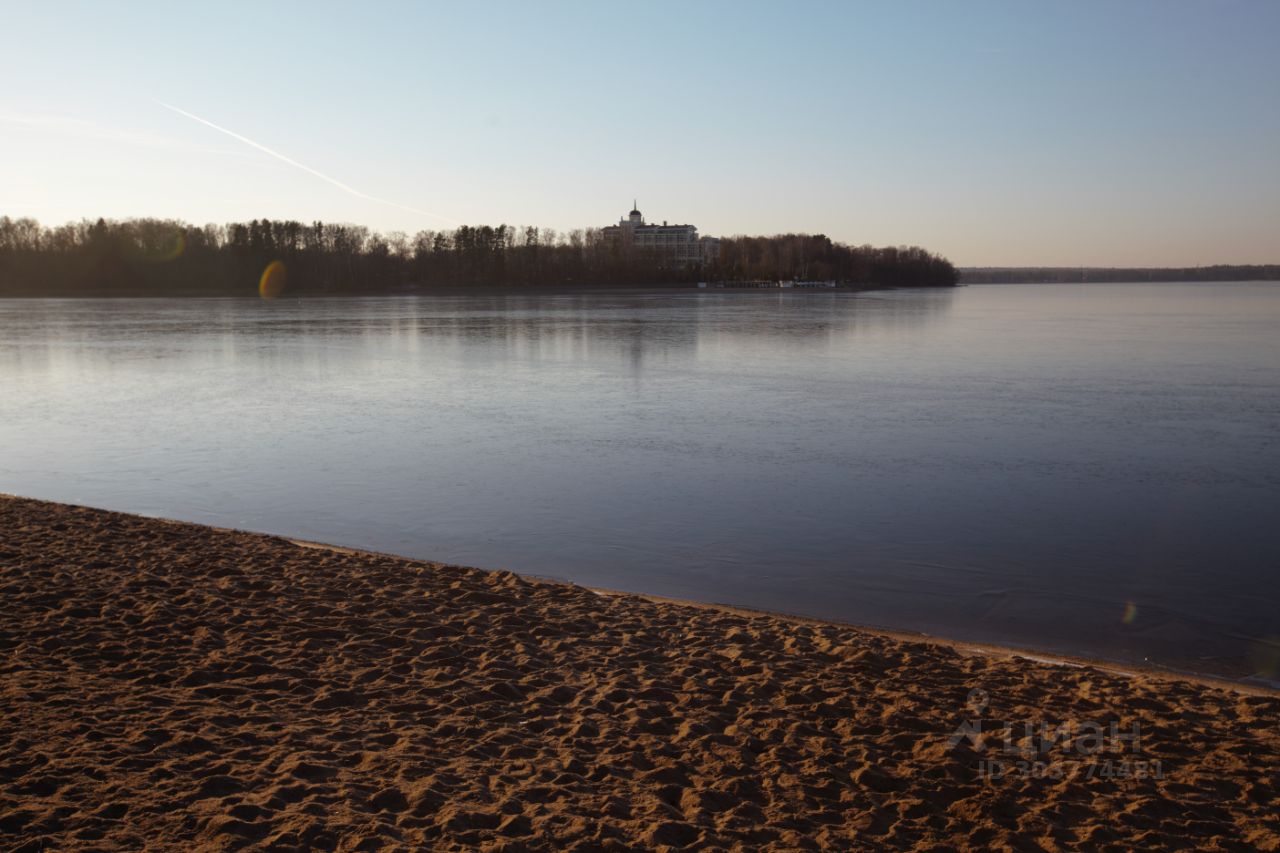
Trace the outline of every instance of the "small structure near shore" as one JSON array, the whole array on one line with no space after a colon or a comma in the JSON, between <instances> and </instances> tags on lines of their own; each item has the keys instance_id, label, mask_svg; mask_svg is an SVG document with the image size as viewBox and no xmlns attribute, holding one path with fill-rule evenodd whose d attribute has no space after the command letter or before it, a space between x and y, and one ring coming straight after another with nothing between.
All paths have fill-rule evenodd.
<instances>
[{"instance_id":1,"label":"small structure near shore","mask_svg":"<svg viewBox=\"0 0 1280 853\"><path fill-rule=\"evenodd\" d=\"M754 280L746 281L728 281L698 282L698 288L730 289L833 289L839 286L839 283L833 280L820 281Z\"/></svg>"}]
</instances>

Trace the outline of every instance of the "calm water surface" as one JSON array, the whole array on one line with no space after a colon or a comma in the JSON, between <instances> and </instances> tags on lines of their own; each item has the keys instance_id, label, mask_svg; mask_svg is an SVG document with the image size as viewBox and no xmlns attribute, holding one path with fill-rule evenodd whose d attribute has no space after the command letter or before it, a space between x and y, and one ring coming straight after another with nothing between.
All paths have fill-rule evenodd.
<instances>
[{"instance_id":1,"label":"calm water surface","mask_svg":"<svg viewBox=\"0 0 1280 853\"><path fill-rule=\"evenodd\" d=\"M1241 675L1275 670L1280 618L1280 285L1235 283L973 287L873 293L638 293L291 300L0 300L0 491L554 577L591 585L781 610L860 623Z\"/></svg>"}]
</instances>

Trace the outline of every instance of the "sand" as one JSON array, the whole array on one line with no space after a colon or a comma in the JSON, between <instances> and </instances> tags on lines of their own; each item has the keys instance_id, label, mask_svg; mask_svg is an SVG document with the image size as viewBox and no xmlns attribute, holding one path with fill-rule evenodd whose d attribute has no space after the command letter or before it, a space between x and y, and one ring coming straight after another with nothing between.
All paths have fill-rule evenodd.
<instances>
[{"instance_id":1,"label":"sand","mask_svg":"<svg viewBox=\"0 0 1280 853\"><path fill-rule=\"evenodd\" d=\"M616 596L515 575L300 545L283 539L15 498L0 500L0 849L543 850L1280 849L1280 697L1149 674L1133 676L950 648L846 627ZM1039 745L1005 735L1044 723L1055 734Z\"/></svg>"}]
</instances>

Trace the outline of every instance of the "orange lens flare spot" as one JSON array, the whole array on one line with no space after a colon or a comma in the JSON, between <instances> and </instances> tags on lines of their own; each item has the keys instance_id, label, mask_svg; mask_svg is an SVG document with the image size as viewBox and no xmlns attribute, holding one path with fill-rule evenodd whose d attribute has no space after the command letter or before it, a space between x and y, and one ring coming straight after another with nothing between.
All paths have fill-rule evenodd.
<instances>
[{"instance_id":1,"label":"orange lens flare spot","mask_svg":"<svg viewBox=\"0 0 1280 853\"><path fill-rule=\"evenodd\" d=\"M186 247L186 240L185 233L181 231L175 231L170 240L162 251L158 258L159 261L166 262L174 260L181 256L184 252Z\"/></svg>"},{"instance_id":2,"label":"orange lens flare spot","mask_svg":"<svg viewBox=\"0 0 1280 853\"><path fill-rule=\"evenodd\" d=\"M1256 670L1255 676L1271 680L1276 679L1280 674L1280 636L1272 636L1255 642L1251 650L1251 661Z\"/></svg>"},{"instance_id":3,"label":"orange lens flare spot","mask_svg":"<svg viewBox=\"0 0 1280 853\"><path fill-rule=\"evenodd\" d=\"M287 282L287 274L285 266L282 261L276 260L267 265L260 278L259 285L259 296L265 299L273 299L281 295Z\"/></svg>"},{"instance_id":4,"label":"orange lens flare spot","mask_svg":"<svg viewBox=\"0 0 1280 853\"><path fill-rule=\"evenodd\" d=\"M1134 624L1138 614L1138 609L1134 603L1130 602L1126 602L1124 612L1122 619L1122 623L1128 625Z\"/></svg>"}]
</instances>

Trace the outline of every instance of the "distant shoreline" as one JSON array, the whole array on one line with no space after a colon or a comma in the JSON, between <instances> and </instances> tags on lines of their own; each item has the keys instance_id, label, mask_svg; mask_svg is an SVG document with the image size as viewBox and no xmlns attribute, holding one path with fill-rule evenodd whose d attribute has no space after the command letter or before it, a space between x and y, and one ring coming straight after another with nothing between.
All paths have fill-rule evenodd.
<instances>
[{"instance_id":1,"label":"distant shoreline","mask_svg":"<svg viewBox=\"0 0 1280 853\"><path fill-rule=\"evenodd\" d=\"M432 285L414 289L392 289L381 291L286 291L273 299L282 301L318 299L453 296L486 296L633 293L688 293L696 294L719 293L774 295L782 293L801 294L820 294L902 290L953 289L953 285L917 286L903 286L856 284L841 284L831 288L734 286L729 283L704 288L695 283L656 284L558 284L524 285L501 284L487 285ZM63 300L94 299L262 299L257 293L230 294L223 291L160 293L126 291L101 293L92 292L47 294L28 292L9 294L0 293L0 300L56 299Z\"/></svg>"},{"instance_id":2,"label":"distant shoreline","mask_svg":"<svg viewBox=\"0 0 1280 853\"><path fill-rule=\"evenodd\" d=\"M1151 283L1269 281L1280 280L1280 264L1252 265L1223 265L1196 267L1145 268L1141 267L957 267L960 284L973 284L1100 283Z\"/></svg>"},{"instance_id":3,"label":"distant shoreline","mask_svg":"<svg viewBox=\"0 0 1280 853\"><path fill-rule=\"evenodd\" d=\"M317 292L313 291L286 292L273 299L284 302L323 299L359 299L364 298L458 296L536 296L645 293L758 295L763 297L786 294L815 296L824 294L935 290L948 290L969 285L996 285L1021 286L1075 284L1217 284L1280 281L1275 278L1170 280L1154 279L1126 279L1087 281L984 281L963 279L956 285L908 286L858 284L842 284L827 288L738 286L728 283L707 287L690 284L571 285L435 285L409 290ZM220 291L168 293L126 292L58 294L25 293L0 294L0 300L158 300L181 299L225 299L267 301L256 294L230 294Z\"/></svg>"}]
</instances>

